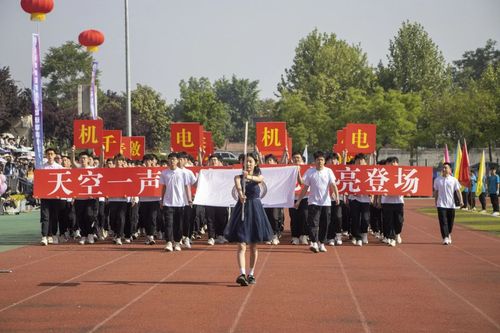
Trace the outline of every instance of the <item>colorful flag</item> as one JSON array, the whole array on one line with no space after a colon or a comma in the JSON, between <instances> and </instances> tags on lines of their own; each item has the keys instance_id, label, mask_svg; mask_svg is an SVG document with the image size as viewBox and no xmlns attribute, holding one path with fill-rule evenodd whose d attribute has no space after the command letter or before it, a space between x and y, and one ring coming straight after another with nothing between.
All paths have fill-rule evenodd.
<instances>
[{"instance_id":1,"label":"colorful flag","mask_svg":"<svg viewBox=\"0 0 500 333\"><path fill-rule=\"evenodd\" d=\"M304 149L303 154L302 153L304 160L305 158L304 163L307 164L308 164L308 148L307 143Z\"/></svg>"},{"instance_id":2,"label":"colorful flag","mask_svg":"<svg viewBox=\"0 0 500 333\"><path fill-rule=\"evenodd\" d=\"M43 110L41 72L40 49L40 42L38 34L33 34L32 37L32 111L33 133L33 143L35 155L35 168L37 169L42 168L43 162L43 153L44 155L43 146L44 139L43 126Z\"/></svg>"},{"instance_id":3,"label":"colorful flag","mask_svg":"<svg viewBox=\"0 0 500 333\"><path fill-rule=\"evenodd\" d=\"M445 144L444 157L444 163L450 163L449 151L448 150L447 144Z\"/></svg>"},{"instance_id":4,"label":"colorful flag","mask_svg":"<svg viewBox=\"0 0 500 333\"><path fill-rule=\"evenodd\" d=\"M469 159L466 142L464 138L464 145L462 149L462 154L461 163L458 180L465 187L469 187L471 179L470 178L470 168Z\"/></svg>"},{"instance_id":5,"label":"colorful flag","mask_svg":"<svg viewBox=\"0 0 500 333\"><path fill-rule=\"evenodd\" d=\"M477 179L476 195L479 196L483 191L484 186L485 188L484 180L483 182L485 175L485 154L484 150L483 150L481 159L478 172Z\"/></svg>"},{"instance_id":6,"label":"colorful flag","mask_svg":"<svg viewBox=\"0 0 500 333\"><path fill-rule=\"evenodd\" d=\"M97 119L97 104L96 91L95 84L98 64L95 60L92 64L92 73L91 77L90 94L90 106L91 116L93 120Z\"/></svg>"},{"instance_id":7,"label":"colorful flag","mask_svg":"<svg viewBox=\"0 0 500 333\"><path fill-rule=\"evenodd\" d=\"M454 171L453 176L458 179L459 177L461 164L462 154L460 142L458 141L457 145L456 156L455 160Z\"/></svg>"}]
</instances>

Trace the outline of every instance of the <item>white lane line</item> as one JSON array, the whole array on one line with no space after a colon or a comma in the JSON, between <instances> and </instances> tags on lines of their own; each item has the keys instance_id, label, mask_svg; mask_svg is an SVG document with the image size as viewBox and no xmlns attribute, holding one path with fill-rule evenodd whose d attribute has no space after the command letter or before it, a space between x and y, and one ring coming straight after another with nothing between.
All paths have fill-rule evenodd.
<instances>
[{"instance_id":1,"label":"white lane line","mask_svg":"<svg viewBox=\"0 0 500 333\"><path fill-rule=\"evenodd\" d=\"M202 254L206 252L206 249L185 262L183 264L156 283L145 291L119 309L117 310L101 322L88 332L95 332L112 319L118 315L123 311L133 304L138 301L153 290L155 288L161 284L176 273L185 267L195 259Z\"/></svg>"},{"instance_id":2,"label":"white lane line","mask_svg":"<svg viewBox=\"0 0 500 333\"><path fill-rule=\"evenodd\" d=\"M415 264L428 274L444 287L450 292L458 298L468 305L493 325L500 331L500 324L490 317L478 307L472 303L464 297L453 290L449 285L428 269L426 267L404 251L399 248L396 249L407 257Z\"/></svg>"},{"instance_id":3,"label":"white lane line","mask_svg":"<svg viewBox=\"0 0 500 333\"><path fill-rule=\"evenodd\" d=\"M357 310L364 332L368 333L371 332L371 331L368 325L365 315L364 315L357 298L354 292L349 280L342 261L340 257L336 248L335 249L335 253L339 264L343 275L347 286L350 292L352 298Z\"/></svg>"},{"instance_id":4,"label":"white lane line","mask_svg":"<svg viewBox=\"0 0 500 333\"><path fill-rule=\"evenodd\" d=\"M134 253L129 253L96 267L78 275L61 283L30 296L23 299L10 305L0 309L0 313L25 302L29 300L44 294L60 286L77 279L85 275L93 272L101 268L114 263L117 261L129 256L133 254Z\"/></svg>"},{"instance_id":5,"label":"white lane line","mask_svg":"<svg viewBox=\"0 0 500 333\"><path fill-rule=\"evenodd\" d=\"M458 246L454 243L453 242L452 248L458 249L458 250L484 262L494 266L500 269L500 265L482 257L472 253ZM412 228L425 234L431 238L436 239L436 243L441 241L441 239L417 227L410 225L408 225Z\"/></svg>"},{"instance_id":6,"label":"white lane line","mask_svg":"<svg viewBox=\"0 0 500 333\"><path fill-rule=\"evenodd\" d=\"M243 313L250 298L256 286L257 285L253 285L250 289L243 302L240 307L236 317L230 329L229 328L229 333L231 333L235 332ZM266 257L263 262L259 273L256 277L258 279L264 270L264 268L266 264L274 246L273 246L269 252L268 252Z\"/></svg>"}]
</instances>

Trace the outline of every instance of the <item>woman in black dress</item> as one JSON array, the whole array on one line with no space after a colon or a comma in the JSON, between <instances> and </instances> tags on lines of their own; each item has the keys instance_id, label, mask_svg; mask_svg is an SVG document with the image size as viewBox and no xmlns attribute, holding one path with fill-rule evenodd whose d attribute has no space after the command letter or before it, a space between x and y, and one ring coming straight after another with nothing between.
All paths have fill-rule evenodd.
<instances>
[{"instance_id":1,"label":"woman in black dress","mask_svg":"<svg viewBox=\"0 0 500 333\"><path fill-rule=\"evenodd\" d=\"M243 173L234 178L235 184L239 199L236 205L232 211L230 220L225 231L225 238L231 242L239 242L237 257L238 265L240 269L240 274L235 282L243 286L256 283L254 270L258 255L257 243L269 241L273 238L273 232L262 205L260 198L260 184L264 179L258 166L257 159L252 153L246 154L246 160ZM246 266L245 258L246 248L248 244L250 248L250 270L247 276L245 268ZM243 217L242 216L242 207L244 206Z\"/></svg>"}]
</instances>

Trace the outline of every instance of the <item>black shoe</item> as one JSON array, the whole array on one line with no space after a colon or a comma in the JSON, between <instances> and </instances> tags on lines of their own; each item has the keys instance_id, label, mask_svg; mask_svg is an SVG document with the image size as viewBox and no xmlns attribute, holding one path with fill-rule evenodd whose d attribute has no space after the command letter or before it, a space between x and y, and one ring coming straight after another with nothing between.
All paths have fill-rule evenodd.
<instances>
[{"instance_id":1,"label":"black shoe","mask_svg":"<svg viewBox=\"0 0 500 333\"><path fill-rule=\"evenodd\" d=\"M248 275L247 278L248 284L256 284L256 280L254 276L252 275Z\"/></svg>"},{"instance_id":2,"label":"black shoe","mask_svg":"<svg viewBox=\"0 0 500 333\"><path fill-rule=\"evenodd\" d=\"M241 274L241 276L240 274L236 280L236 283L240 284L240 286L248 286L249 284L248 280L247 280L245 275L243 274Z\"/></svg>"}]
</instances>

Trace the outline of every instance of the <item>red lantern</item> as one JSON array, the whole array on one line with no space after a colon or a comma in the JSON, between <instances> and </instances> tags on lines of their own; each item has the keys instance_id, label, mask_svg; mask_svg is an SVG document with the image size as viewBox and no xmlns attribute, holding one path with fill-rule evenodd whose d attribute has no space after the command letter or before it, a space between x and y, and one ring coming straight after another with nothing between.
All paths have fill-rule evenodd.
<instances>
[{"instance_id":1,"label":"red lantern","mask_svg":"<svg viewBox=\"0 0 500 333\"><path fill-rule=\"evenodd\" d=\"M94 30L88 30L81 32L78 39L80 44L87 47L88 52L95 52L98 50L98 46L102 44L104 41L104 36L100 31Z\"/></svg>"},{"instance_id":2,"label":"red lantern","mask_svg":"<svg viewBox=\"0 0 500 333\"><path fill-rule=\"evenodd\" d=\"M45 21L45 14L51 12L54 6L53 0L21 0L21 6L24 11L31 14L31 21Z\"/></svg>"}]
</instances>

